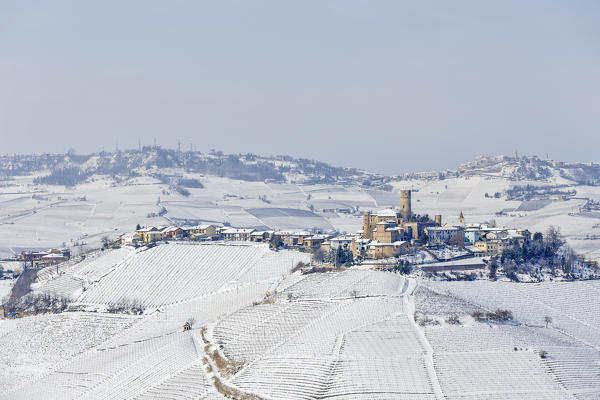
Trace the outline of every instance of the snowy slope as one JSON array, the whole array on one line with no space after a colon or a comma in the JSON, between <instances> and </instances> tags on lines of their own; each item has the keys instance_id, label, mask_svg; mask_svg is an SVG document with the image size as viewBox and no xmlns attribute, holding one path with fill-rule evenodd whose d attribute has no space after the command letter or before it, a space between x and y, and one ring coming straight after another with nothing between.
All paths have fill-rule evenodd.
<instances>
[{"instance_id":1,"label":"snowy slope","mask_svg":"<svg viewBox=\"0 0 600 400\"><path fill-rule=\"evenodd\" d=\"M435 399L435 377L430 377L426 362L426 349L405 307L407 282L397 275L367 271L348 271L343 273L308 276L277 295L274 302L248 307L226 318L214 328L214 338L230 359L243 360L247 366L233 379L233 383L247 391L272 399L357 398L390 398Z\"/></svg>"},{"instance_id":2,"label":"snowy slope","mask_svg":"<svg viewBox=\"0 0 600 400\"><path fill-rule=\"evenodd\" d=\"M519 284L487 281L473 285L467 282L429 282L425 284L436 295L436 306L433 310L425 296L417 297L422 309L442 318L452 315L459 315L464 324L458 325L443 324L426 328L426 335L434 350L434 359L442 388L449 398L480 398L484 396L496 396L500 393L513 398L598 398L600 394L600 383L592 377L600 375L600 316L596 301L600 288L599 281L573 282L550 282L538 284ZM473 322L470 316L473 310L490 311L499 308L511 310L517 323L501 324ZM547 316L552 319L547 328L544 320ZM548 352L546 358L540 358L541 351Z\"/></svg>"},{"instance_id":3,"label":"snowy slope","mask_svg":"<svg viewBox=\"0 0 600 400\"><path fill-rule=\"evenodd\" d=\"M594 399L599 397L600 351L600 314L595 300L600 293L599 282L549 282L538 284L481 281L469 282L416 281L394 273L361 269L303 275L289 272L297 261L307 261L307 255L295 252L272 252L264 244L163 244L148 250L109 252L65 267L59 275L44 270L38 290L68 276L82 276L89 285L77 301L98 312L69 312L0 321L0 399L198 399L248 398L261 399L536 399ZM144 315L111 314L104 311L106 305L134 295L147 308ZM505 323L474 321L472 313L511 309L516 319ZM183 333L183 323L193 319L192 331ZM547 316L553 320L546 326L543 318ZM450 322L454 315L460 324Z\"/></svg>"}]
</instances>

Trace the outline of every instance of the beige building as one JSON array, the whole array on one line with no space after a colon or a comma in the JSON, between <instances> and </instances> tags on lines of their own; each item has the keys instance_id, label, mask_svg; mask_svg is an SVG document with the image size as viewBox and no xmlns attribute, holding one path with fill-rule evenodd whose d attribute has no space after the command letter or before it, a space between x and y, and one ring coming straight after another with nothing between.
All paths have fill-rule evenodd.
<instances>
[{"instance_id":1,"label":"beige building","mask_svg":"<svg viewBox=\"0 0 600 400\"><path fill-rule=\"evenodd\" d=\"M143 228L136 231L137 234L139 238L139 240L145 243L150 243L162 240L162 234L161 229L159 229L155 227L151 227L149 228Z\"/></svg>"},{"instance_id":2,"label":"beige building","mask_svg":"<svg viewBox=\"0 0 600 400\"><path fill-rule=\"evenodd\" d=\"M205 225L200 225L194 226L187 228L188 234L193 237L196 236L201 236L212 237L216 235L217 233L216 227L213 225L207 224L203 224Z\"/></svg>"},{"instance_id":3,"label":"beige building","mask_svg":"<svg viewBox=\"0 0 600 400\"><path fill-rule=\"evenodd\" d=\"M328 241L331 237L330 235L319 234L304 238L302 245L305 247L314 248L320 247L324 243Z\"/></svg>"},{"instance_id":4,"label":"beige building","mask_svg":"<svg viewBox=\"0 0 600 400\"><path fill-rule=\"evenodd\" d=\"M486 255L497 255L498 253L499 247L497 242L495 241L478 241L474 243L474 245L480 252Z\"/></svg>"},{"instance_id":5,"label":"beige building","mask_svg":"<svg viewBox=\"0 0 600 400\"><path fill-rule=\"evenodd\" d=\"M379 211L375 213L367 212L369 211L363 213L363 237L369 239L373 239L373 232L375 231L377 224L388 221L392 222L396 225L400 225L402 220L398 213L391 209L385 209Z\"/></svg>"},{"instance_id":6,"label":"beige building","mask_svg":"<svg viewBox=\"0 0 600 400\"><path fill-rule=\"evenodd\" d=\"M402 240L404 232L403 227L397 226L395 222L391 221L383 221L377 223L372 235L372 239L384 243L392 243L397 241Z\"/></svg>"},{"instance_id":7,"label":"beige building","mask_svg":"<svg viewBox=\"0 0 600 400\"><path fill-rule=\"evenodd\" d=\"M373 259L380 259L394 257L404 254L408 253L409 246L408 242L404 241L398 241L391 243L383 243L375 241L371 241L367 246L366 254L366 258Z\"/></svg>"}]
</instances>

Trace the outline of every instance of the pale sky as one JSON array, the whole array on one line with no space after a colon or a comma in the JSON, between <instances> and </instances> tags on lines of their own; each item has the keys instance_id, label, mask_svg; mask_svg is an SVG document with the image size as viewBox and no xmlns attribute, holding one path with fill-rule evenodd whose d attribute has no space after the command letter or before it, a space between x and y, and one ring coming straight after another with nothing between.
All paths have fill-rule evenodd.
<instances>
[{"instance_id":1,"label":"pale sky","mask_svg":"<svg viewBox=\"0 0 600 400\"><path fill-rule=\"evenodd\" d=\"M200 152L215 149L237 153L286 154L391 174L412 171L452 168L481 154L511 154L515 151L570 161L600 161L600 1L293 1L10 1L0 0L0 153L27 152L64 152L73 147L80 153L137 147L138 141L170 147L195 145Z\"/></svg>"}]
</instances>

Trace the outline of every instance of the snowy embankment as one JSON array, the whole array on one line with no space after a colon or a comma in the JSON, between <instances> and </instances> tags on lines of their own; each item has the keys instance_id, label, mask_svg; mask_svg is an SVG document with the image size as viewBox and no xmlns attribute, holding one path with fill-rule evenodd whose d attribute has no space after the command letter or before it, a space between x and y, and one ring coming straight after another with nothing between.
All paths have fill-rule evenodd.
<instances>
[{"instance_id":1,"label":"snowy embankment","mask_svg":"<svg viewBox=\"0 0 600 400\"><path fill-rule=\"evenodd\" d=\"M46 293L75 300L83 291L87 287L100 279L118 265L134 255L136 251L130 247L121 247L123 248L113 250L97 251L87 256L83 261L77 262L72 261L55 266L50 266L43 269L38 273L37 281L32 286L34 293Z\"/></svg>"},{"instance_id":2,"label":"snowy embankment","mask_svg":"<svg viewBox=\"0 0 600 400\"><path fill-rule=\"evenodd\" d=\"M416 281L390 272L359 270L303 275L289 272L298 261L308 261L306 253L269 251L263 244L171 244L137 252L108 252L55 274L46 270L35 290L43 290L68 277L87 276L85 290L77 296L78 305L97 312L71 312L0 321L0 392L0 399L176 399L221 399L225 398L276 399L566 399L591 399L599 397L600 312L594 302L600 291L600 282L550 282L539 284L479 281L471 282ZM145 309L144 315L106 314L106 307L127 298L138 300ZM473 316L500 308L513 311L514 321L474 320ZM192 321L192 330L183 332L184 322Z\"/></svg>"},{"instance_id":3,"label":"snowy embankment","mask_svg":"<svg viewBox=\"0 0 600 400\"><path fill-rule=\"evenodd\" d=\"M295 252L280 252L273 256L266 245L252 244L220 244L192 245L178 243L159 246L136 254L126 260L97 283L90 286L78 299L80 305L100 307L130 302L138 302L146 309L156 309L214 293L227 286L236 286L277 279L283 274L289 272L295 263L308 260L309 256Z\"/></svg>"},{"instance_id":4,"label":"snowy embankment","mask_svg":"<svg viewBox=\"0 0 600 400\"><path fill-rule=\"evenodd\" d=\"M433 322L425 324L426 335L434 350L434 362L441 386L448 399L508 398L535 399L566 399L573 398L588 399L600 397L600 384L596 378L600 373L600 311L595 303L600 290L600 281L574 282L550 282L537 284L479 281L475 282L428 282L416 292L417 311L428 315ZM470 316L475 312L489 312L499 308L512 311L515 320L504 323L477 322ZM461 322L452 321L451 316L457 317Z\"/></svg>"},{"instance_id":5,"label":"snowy embankment","mask_svg":"<svg viewBox=\"0 0 600 400\"><path fill-rule=\"evenodd\" d=\"M10 294L13 286L16 281L16 279L9 279L11 280L5 279L7 280L0 280L0 303L6 298L11 295Z\"/></svg>"},{"instance_id":6,"label":"snowy embankment","mask_svg":"<svg viewBox=\"0 0 600 400\"><path fill-rule=\"evenodd\" d=\"M0 376L0 392L7 392L6 398L49 398L64 399L80 397L101 398L131 398L150 389L169 392L173 386L184 399L187 390L195 396L205 385L214 396L216 391L210 382L180 382L197 377L199 359L191 336L180 332L184 322L192 318L199 327L241 308L260 298L286 275L298 261L308 262L309 255L296 252L270 252L267 246L243 244L237 245L212 244L208 245L165 245L137 252L127 248L99 253L82 262L55 269L44 270L34 290L80 297L89 309L103 310L107 304L135 295L146 309L145 316L116 314L71 312L3 321L0 327L0 341L5 345L0 352L1 365L6 366ZM66 283L70 280L86 283L85 290L79 295ZM23 386L21 390L10 392L14 387ZM32 386L26 384L37 378L36 384Z\"/></svg>"},{"instance_id":7,"label":"snowy embankment","mask_svg":"<svg viewBox=\"0 0 600 400\"><path fill-rule=\"evenodd\" d=\"M244 367L230 382L245 392L254 393L264 398L281 399L310 399L331 397L353 399L394 398L435 399L435 377L428 373L425 349L406 305L408 282L398 275L380 272L352 270L340 273L310 275L260 304L245 308L218 323L211 334L228 359L244 363Z\"/></svg>"}]
</instances>

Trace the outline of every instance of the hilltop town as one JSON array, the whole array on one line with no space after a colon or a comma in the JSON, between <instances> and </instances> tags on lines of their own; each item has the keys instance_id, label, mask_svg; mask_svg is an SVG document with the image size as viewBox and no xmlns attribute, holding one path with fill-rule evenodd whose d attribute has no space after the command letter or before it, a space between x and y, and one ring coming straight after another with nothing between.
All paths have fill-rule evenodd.
<instances>
[{"instance_id":1,"label":"hilltop town","mask_svg":"<svg viewBox=\"0 0 600 400\"><path fill-rule=\"evenodd\" d=\"M11 175L1 190L4 197L0 226L4 246L0 263L0 335L5 346L0 347L4 375L0 377L0 399L159 398L313 399L330 397L369 398L376 392L383 398L454 398L465 393L494 399L508 387L521 398L563 398L580 393L596 396L600 337L594 296L599 290L596 246L597 186L576 184L547 166L518 157L481 159L459 176L448 174L380 180L381 185L273 182L200 174L182 169L145 167L128 177L93 173L82 177L74 168L48 174ZM48 180L69 178L73 185L56 185ZM536 180L521 180L522 173Z\"/></svg>"},{"instance_id":2,"label":"hilltop town","mask_svg":"<svg viewBox=\"0 0 600 400\"><path fill-rule=\"evenodd\" d=\"M478 272L480 277L489 277L490 268L497 270L499 260L504 260L506 254L525 253L533 241L542 242L544 234L540 232L533 234L528 230L520 227L498 227L494 220L468 224L461 210L456 224L443 223L443 215L435 215L431 220L428 214L417 215L412 212L412 190L400 190L399 208L388 208L363 212L363 229L351 234L332 234L305 230L287 231L261 230L204 224L189 226L138 226L134 232L121 234L115 240L117 244L132 246L150 246L173 241L210 242L241 242L268 243L272 249L296 249L312 254L312 266L325 270L327 266L335 268L357 265L369 265L375 268L402 268L406 273L415 269L429 273L459 273L455 277L467 272ZM588 278L596 275L597 262L585 260L568 249L562 249L564 242L557 230L551 230L546 234L556 236L552 239L559 242L550 258L559 255L561 268L553 268L553 278ZM20 259L34 260L41 265L55 264L65 260L55 253L46 254L32 253L30 257L25 253L21 254ZM539 268L534 279L530 276L520 278L515 271L507 275L509 279L518 280L545 279ZM564 252L569 253L568 261L564 259ZM106 237L104 246L109 246L109 241ZM531 271L518 271L526 275ZM495 270L492 278L498 278ZM467 275L474 279L477 275Z\"/></svg>"}]
</instances>

